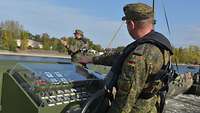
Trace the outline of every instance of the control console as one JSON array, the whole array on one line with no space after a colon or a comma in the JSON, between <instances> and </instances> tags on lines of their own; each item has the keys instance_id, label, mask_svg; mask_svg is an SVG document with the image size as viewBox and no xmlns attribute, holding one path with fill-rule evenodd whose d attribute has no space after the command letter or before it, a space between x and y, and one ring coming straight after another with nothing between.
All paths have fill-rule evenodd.
<instances>
[{"instance_id":1,"label":"control console","mask_svg":"<svg viewBox=\"0 0 200 113\"><path fill-rule=\"evenodd\" d=\"M47 64L41 63L19 63L4 76L10 76L10 77L16 84L25 94L31 100L38 110L38 113L46 113L41 111L44 111L38 109L46 109L51 107L55 109L61 109L54 112L56 113L60 113L67 105L70 109L70 106L79 105L80 107L84 105L88 100L98 89L102 89L104 86L104 77L98 73L96 73L81 66L73 64L51 64L45 63ZM24 112L19 111L22 113ZM18 92L13 92L16 93Z\"/></svg>"}]
</instances>

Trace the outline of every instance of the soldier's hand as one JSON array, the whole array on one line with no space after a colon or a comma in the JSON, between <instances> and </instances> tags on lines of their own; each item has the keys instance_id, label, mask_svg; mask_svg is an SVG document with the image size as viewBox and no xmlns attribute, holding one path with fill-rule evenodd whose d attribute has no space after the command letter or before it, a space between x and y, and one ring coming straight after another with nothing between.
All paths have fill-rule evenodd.
<instances>
[{"instance_id":1,"label":"soldier's hand","mask_svg":"<svg viewBox=\"0 0 200 113\"><path fill-rule=\"evenodd\" d=\"M81 64L85 64L92 63L92 57L82 56L81 56L78 62Z\"/></svg>"},{"instance_id":2,"label":"soldier's hand","mask_svg":"<svg viewBox=\"0 0 200 113\"><path fill-rule=\"evenodd\" d=\"M108 94L112 94L108 96L111 96L112 98L111 100L109 97L109 106L111 106L112 102L112 100L115 100L117 91L116 87L112 87L112 91L108 90L110 89L104 88L107 90Z\"/></svg>"},{"instance_id":3,"label":"soldier's hand","mask_svg":"<svg viewBox=\"0 0 200 113\"><path fill-rule=\"evenodd\" d=\"M112 90L113 99L115 100L117 91L116 87L113 87Z\"/></svg>"}]
</instances>

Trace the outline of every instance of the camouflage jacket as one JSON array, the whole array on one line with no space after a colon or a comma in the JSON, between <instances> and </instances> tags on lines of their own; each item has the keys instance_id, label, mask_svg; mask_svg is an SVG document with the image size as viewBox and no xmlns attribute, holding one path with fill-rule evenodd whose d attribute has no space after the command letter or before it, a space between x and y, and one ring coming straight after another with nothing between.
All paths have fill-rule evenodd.
<instances>
[{"instance_id":1,"label":"camouflage jacket","mask_svg":"<svg viewBox=\"0 0 200 113\"><path fill-rule=\"evenodd\" d=\"M71 40L70 39L70 44L68 48L68 52L71 56L71 58L73 62L77 62L80 57L81 56L85 54L88 49L88 44L85 38L79 39L75 39L75 38Z\"/></svg>"},{"instance_id":2,"label":"camouflage jacket","mask_svg":"<svg viewBox=\"0 0 200 113\"><path fill-rule=\"evenodd\" d=\"M154 77L153 75L159 71L163 65L169 61L170 56L169 52L165 51L164 55L159 48L152 44L145 43L145 44L140 45L130 54L128 56L125 60L122 67L122 71L117 82L118 86L118 89L116 95L116 99L113 103L108 113L157 113L156 108L156 106L155 106L159 99L159 97L155 95L152 97L147 99L143 99L139 97L142 91L146 90L144 89L149 89L149 91L155 91L159 90L163 83L159 81L155 81L154 83L148 83L149 80ZM97 64L103 64L110 65L114 62L113 61L118 54L115 53L114 55L106 55L93 58L93 62ZM138 55L136 54L134 53L138 53Z\"/></svg>"},{"instance_id":3,"label":"camouflage jacket","mask_svg":"<svg viewBox=\"0 0 200 113\"><path fill-rule=\"evenodd\" d=\"M122 54L122 52L109 52L105 53L103 55L94 57L93 56L93 60L92 58L94 64L103 65L108 66L112 66L112 65L118 56Z\"/></svg>"}]
</instances>

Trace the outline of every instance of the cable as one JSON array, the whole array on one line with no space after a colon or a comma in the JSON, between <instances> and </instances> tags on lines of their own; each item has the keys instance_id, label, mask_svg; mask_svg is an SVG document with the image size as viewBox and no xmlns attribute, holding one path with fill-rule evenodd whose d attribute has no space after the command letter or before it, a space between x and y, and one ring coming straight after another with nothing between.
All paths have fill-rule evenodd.
<instances>
[{"instance_id":1,"label":"cable","mask_svg":"<svg viewBox=\"0 0 200 113\"><path fill-rule=\"evenodd\" d=\"M167 13L164 2L164 0L162 0L162 4L164 12L165 20L166 22L169 35L170 37L171 35L170 25L168 20ZM179 69L177 62L178 64L177 59L175 56L176 69L177 67L178 74L179 72L180 74ZM173 42L172 45L174 45Z\"/></svg>"},{"instance_id":2,"label":"cable","mask_svg":"<svg viewBox=\"0 0 200 113\"><path fill-rule=\"evenodd\" d=\"M110 48L112 44L112 43L116 37L122 27L122 25L125 23L123 22L122 22L115 33L114 34L107 47L108 48Z\"/></svg>"},{"instance_id":3,"label":"cable","mask_svg":"<svg viewBox=\"0 0 200 113\"><path fill-rule=\"evenodd\" d=\"M164 0L162 0L162 4L164 12L166 24L167 24L168 32L170 36L171 34L171 32L168 19L166 9L164 4Z\"/></svg>"}]
</instances>

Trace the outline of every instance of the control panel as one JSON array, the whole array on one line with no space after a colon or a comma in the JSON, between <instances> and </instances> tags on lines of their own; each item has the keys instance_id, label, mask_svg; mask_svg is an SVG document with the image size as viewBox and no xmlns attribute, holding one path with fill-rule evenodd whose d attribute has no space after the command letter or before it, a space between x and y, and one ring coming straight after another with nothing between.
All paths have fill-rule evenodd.
<instances>
[{"instance_id":1,"label":"control panel","mask_svg":"<svg viewBox=\"0 0 200 113\"><path fill-rule=\"evenodd\" d=\"M88 99L93 94L99 89L103 88L103 78L100 74L86 69L78 65L70 64L51 64L25 63L21 63L17 65L16 65L9 73L18 83L25 91L34 101L37 105L39 107L46 107L57 106L65 104L75 103L84 104Z\"/></svg>"}]
</instances>

